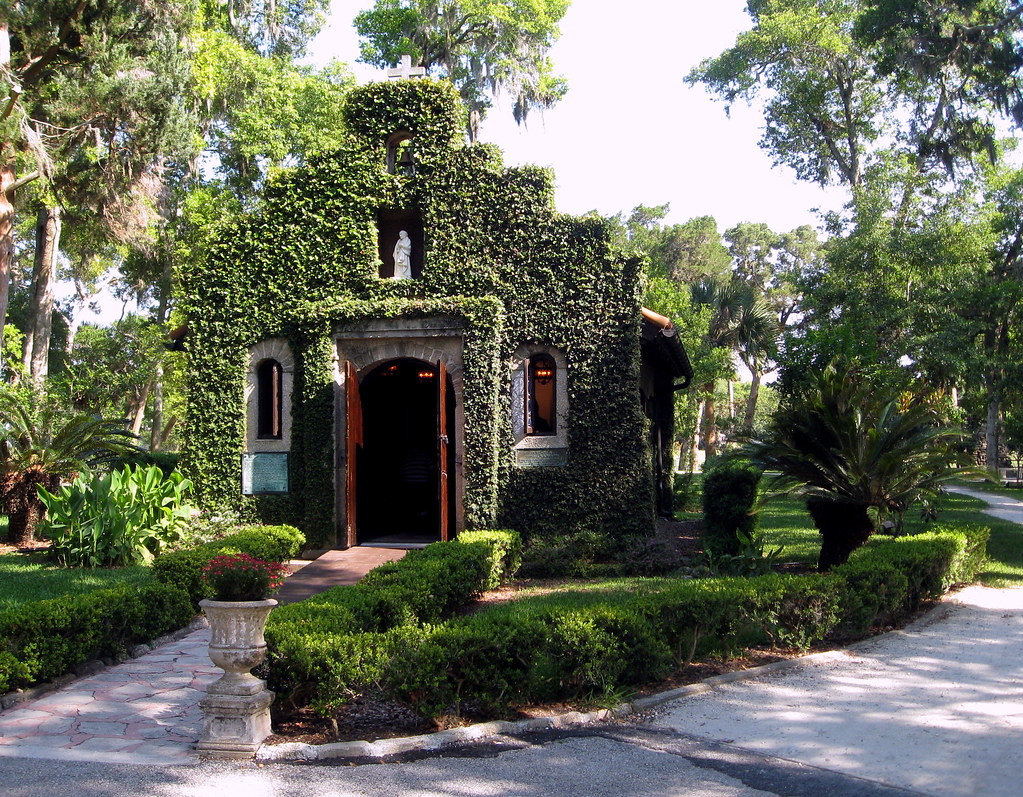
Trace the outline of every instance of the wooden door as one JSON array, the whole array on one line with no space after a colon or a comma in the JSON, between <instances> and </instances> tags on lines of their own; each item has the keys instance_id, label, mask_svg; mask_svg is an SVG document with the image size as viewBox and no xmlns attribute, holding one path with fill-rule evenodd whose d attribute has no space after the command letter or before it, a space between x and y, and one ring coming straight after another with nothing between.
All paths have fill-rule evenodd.
<instances>
[{"instance_id":1,"label":"wooden door","mask_svg":"<svg viewBox=\"0 0 1023 797\"><path fill-rule=\"evenodd\" d=\"M353 363L345 361L345 392L346 430L345 455L346 483L346 547L357 545L357 470L358 452L363 444L363 417L357 372Z\"/></svg>"},{"instance_id":2,"label":"wooden door","mask_svg":"<svg viewBox=\"0 0 1023 797\"><path fill-rule=\"evenodd\" d=\"M447 382L446 367L443 361L437 361L438 452L438 516L439 534L441 541L449 540L448 505L448 485L449 475L447 471L448 461L448 448L449 442L447 424Z\"/></svg>"}]
</instances>

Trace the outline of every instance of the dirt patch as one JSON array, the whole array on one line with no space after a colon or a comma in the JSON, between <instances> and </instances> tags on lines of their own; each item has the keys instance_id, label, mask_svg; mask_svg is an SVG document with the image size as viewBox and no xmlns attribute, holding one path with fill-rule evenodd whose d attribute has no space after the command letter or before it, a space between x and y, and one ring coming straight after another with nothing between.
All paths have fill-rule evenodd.
<instances>
[{"instance_id":1,"label":"dirt patch","mask_svg":"<svg viewBox=\"0 0 1023 797\"><path fill-rule=\"evenodd\" d=\"M33 540L31 542L18 546L5 542L0 542L0 555L15 553L22 553L27 554L43 550L50 547L50 540Z\"/></svg>"}]
</instances>

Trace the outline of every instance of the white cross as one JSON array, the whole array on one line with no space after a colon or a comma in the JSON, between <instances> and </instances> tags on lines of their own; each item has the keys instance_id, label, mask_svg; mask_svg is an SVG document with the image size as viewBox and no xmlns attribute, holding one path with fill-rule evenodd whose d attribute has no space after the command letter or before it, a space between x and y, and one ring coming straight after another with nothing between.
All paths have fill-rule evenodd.
<instances>
[{"instance_id":1,"label":"white cross","mask_svg":"<svg viewBox=\"0 0 1023 797\"><path fill-rule=\"evenodd\" d=\"M386 70L388 79L410 79L416 77L424 77L426 74L426 69L421 66L412 67L410 55L403 55L401 59L401 63L399 67Z\"/></svg>"}]
</instances>

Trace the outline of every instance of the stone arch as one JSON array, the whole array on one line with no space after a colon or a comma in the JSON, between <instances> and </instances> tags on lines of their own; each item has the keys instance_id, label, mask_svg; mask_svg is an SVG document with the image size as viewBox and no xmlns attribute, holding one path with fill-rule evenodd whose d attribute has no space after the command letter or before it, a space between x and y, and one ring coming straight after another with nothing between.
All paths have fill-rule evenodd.
<instances>
[{"instance_id":1,"label":"stone arch","mask_svg":"<svg viewBox=\"0 0 1023 797\"><path fill-rule=\"evenodd\" d=\"M386 362L404 359L418 360L429 363L443 362L451 385L454 404L454 428L448 431L454 450L454 490L455 506L453 536L465 528L465 479L463 461L465 437L463 343L464 323L446 316L415 319L381 319L349 325L335 331L335 446L338 453L335 477L339 544L344 546L346 530L350 527L347 516L348 465L344 457L348 444L347 393L346 362L352 364L358 381Z\"/></svg>"},{"instance_id":2,"label":"stone arch","mask_svg":"<svg viewBox=\"0 0 1023 797\"><path fill-rule=\"evenodd\" d=\"M292 412L292 396L294 383L295 361L290 342L284 338L270 338L259 342L250 347L248 353L245 394L246 412L246 450L250 452L286 452L290 450L291 444ZM276 361L281 367L281 433L279 437L271 438L260 438L258 434L259 423L258 414L258 378L257 373L260 365L267 361Z\"/></svg>"},{"instance_id":3,"label":"stone arch","mask_svg":"<svg viewBox=\"0 0 1023 797\"><path fill-rule=\"evenodd\" d=\"M552 458L544 458L544 464L562 464L562 460L567 461L570 419L567 379L568 373L568 362L563 352L557 347L540 344L523 344L516 348L508 362L511 385L510 405L508 409L516 456L516 464L531 465L539 456L521 452L538 451L559 452ZM555 401L557 420L555 433L551 435L528 435L526 427L527 368L531 358L539 354L546 355L553 359L556 367L556 397Z\"/></svg>"}]
</instances>

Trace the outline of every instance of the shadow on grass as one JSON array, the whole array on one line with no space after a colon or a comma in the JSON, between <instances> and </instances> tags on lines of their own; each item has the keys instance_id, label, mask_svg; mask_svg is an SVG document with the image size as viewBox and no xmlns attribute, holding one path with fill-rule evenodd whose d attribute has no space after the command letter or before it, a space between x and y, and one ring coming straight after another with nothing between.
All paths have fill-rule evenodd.
<instances>
[{"instance_id":1,"label":"shadow on grass","mask_svg":"<svg viewBox=\"0 0 1023 797\"><path fill-rule=\"evenodd\" d=\"M981 500L958 494L947 494L941 498L937 522L930 523L924 522L914 508L906 516L906 531L912 534L926 531L936 526L988 527L992 530L988 545L988 563L979 575L979 580L986 585L996 587L1023 585L1023 526L988 515L982 511L986 504ZM766 532L767 548L784 547L779 561L815 564L819 553L820 538L801 500L781 499L767 503L760 512L760 528Z\"/></svg>"}]
</instances>

